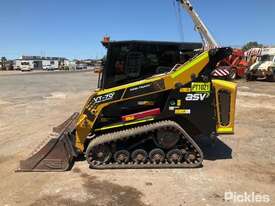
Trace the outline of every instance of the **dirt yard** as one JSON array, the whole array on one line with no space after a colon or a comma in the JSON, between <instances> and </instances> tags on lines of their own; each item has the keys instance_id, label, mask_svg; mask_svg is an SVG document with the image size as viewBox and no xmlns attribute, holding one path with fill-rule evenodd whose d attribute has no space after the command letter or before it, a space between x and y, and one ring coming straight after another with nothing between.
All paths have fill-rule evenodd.
<instances>
[{"instance_id":1,"label":"dirt yard","mask_svg":"<svg viewBox=\"0 0 275 206\"><path fill-rule=\"evenodd\" d=\"M275 83L261 82L246 82L240 79L238 92L235 135L224 135L211 150L206 151L206 158L201 169L130 170L109 170L99 171L89 169L86 161L76 162L72 171L61 173L14 173L20 159L25 159L28 155L50 132L52 127L62 122L74 111L80 111L88 96L96 86L97 78L92 72L78 73L56 73L13 75L0 76L0 205L6 206L19 205L67 205L76 206L89 205L116 206L125 205L142 206L146 205L159 206L174 206L186 205L190 206L213 205L217 206L224 205L275 205ZM224 198L224 193L230 191L240 194L253 192L259 195L268 195L270 199L269 203L237 203L232 200L227 202Z\"/></svg>"}]
</instances>

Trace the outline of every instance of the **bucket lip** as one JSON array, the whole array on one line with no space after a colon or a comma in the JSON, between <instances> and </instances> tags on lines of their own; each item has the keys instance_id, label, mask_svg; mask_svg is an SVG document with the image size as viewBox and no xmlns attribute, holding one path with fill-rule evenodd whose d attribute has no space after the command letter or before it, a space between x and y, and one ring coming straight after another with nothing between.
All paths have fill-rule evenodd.
<instances>
[{"instance_id":1,"label":"bucket lip","mask_svg":"<svg viewBox=\"0 0 275 206\"><path fill-rule=\"evenodd\" d=\"M57 137L53 138L52 138L42 147L36 152L34 153L26 159L24 160L20 160L19 167L20 168L15 169L15 172L51 172L64 171L69 170L72 166L74 162L74 157L78 156L77 152L74 147L73 142L74 142L73 133L76 128L76 122L78 118L79 114L78 112L75 112L66 120L61 124L54 128L53 127L53 132L57 133ZM64 147L64 150L67 154L67 158L64 158L65 164L64 162L64 167L50 169L40 169L36 167L46 158L57 146L59 147L61 146L57 144L62 144L62 147ZM47 147L45 146L51 142L51 141L55 141ZM38 153L44 149L44 151L39 154ZM56 131L58 130L59 132ZM56 148L59 149L61 148ZM58 160L58 155L57 158Z\"/></svg>"},{"instance_id":2,"label":"bucket lip","mask_svg":"<svg viewBox=\"0 0 275 206\"><path fill-rule=\"evenodd\" d=\"M77 154L72 145L72 143L69 138L70 138L67 133L63 133L57 138L52 138L38 151L26 159L24 160L20 160L19 167L14 171L17 172L52 172L65 171L69 170L72 166L74 162L74 158ZM47 160L54 161L61 161L60 166L55 168L50 166L49 162L47 163ZM60 155L58 155L49 159L46 158L55 150L55 149L60 150ZM44 168L42 169L38 167L44 164L47 168L45 170Z\"/></svg>"}]
</instances>

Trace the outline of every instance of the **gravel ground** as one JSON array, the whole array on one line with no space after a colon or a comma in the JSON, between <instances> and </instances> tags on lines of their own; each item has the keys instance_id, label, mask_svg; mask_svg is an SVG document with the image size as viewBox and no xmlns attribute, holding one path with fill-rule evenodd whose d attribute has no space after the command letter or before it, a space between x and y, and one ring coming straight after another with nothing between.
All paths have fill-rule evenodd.
<instances>
[{"instance_id":1,"label":"gravel ground","mask_svg":"<svg viewBox=\"0 0 275 206\"><path fill-rule=\"evenodd\" d=\"M14 75L0 75L0 192L0 205L115 205L159 205L163 206L170 205L174 206L187 205L275 205L275 87L275 83L238 81L239 85L236 116L236 135L223 135L214 147L205 153L207 157L202 168L196 169L131 170L106 170L102 171L90 170L84 160L76 163L71 171L62 173L14 173L20 159L25 159L32 150L48 135L52 127L62 122L74 111L80 111L85 101L96 86L97 78L92 72L79 73L53 73ZM228 201L224 199L224 193L232 191L239 195L244 193L257 195L261 197L268 195L269 202L256 203Z\"/></svg>"}]
</instances>

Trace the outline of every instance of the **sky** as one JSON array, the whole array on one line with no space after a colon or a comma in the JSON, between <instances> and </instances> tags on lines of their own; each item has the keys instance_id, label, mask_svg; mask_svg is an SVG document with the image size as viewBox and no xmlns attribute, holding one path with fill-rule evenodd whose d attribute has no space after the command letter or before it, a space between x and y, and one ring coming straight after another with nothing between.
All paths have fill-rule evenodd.
<instances>
[{"instance_id":1,"label":"sky","mask_svg":"<svg viewBox=\"0 0 275 206\"><path fill-rule=\"evenodd\" d=\"M1 0L0 19L0 56L5 56L8 58L17 58L23 55L60 56L70 58L78 58L82 59L89 58L100 58L107 52L100 42L105 34L110 36L112 40L147 40L201 42L200 37L194 30L194 26L191 19L182 8L179 10L174 0ZM256 41L268 45L275 45L275 0L191 0L195 8L217 41L222 45L235 47L240 46L249 41Z\"/></svg>"}]
</instances>

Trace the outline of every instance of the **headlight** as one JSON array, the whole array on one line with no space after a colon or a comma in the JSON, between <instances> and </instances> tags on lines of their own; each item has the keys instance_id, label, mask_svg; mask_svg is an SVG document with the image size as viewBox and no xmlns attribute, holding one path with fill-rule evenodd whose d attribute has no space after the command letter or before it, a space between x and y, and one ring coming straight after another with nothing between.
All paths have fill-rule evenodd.
<instances>
[{"instance_id":1,"label":"headlight","mask_svg":"<svg viewBox=\"0 0 275 206\"><path fill-rule=\"evenodd\" d=\"M275 67L268 67L268 71L270 72L274 72L273 71L275 68Z\"/></svg>"}]
</instances>

